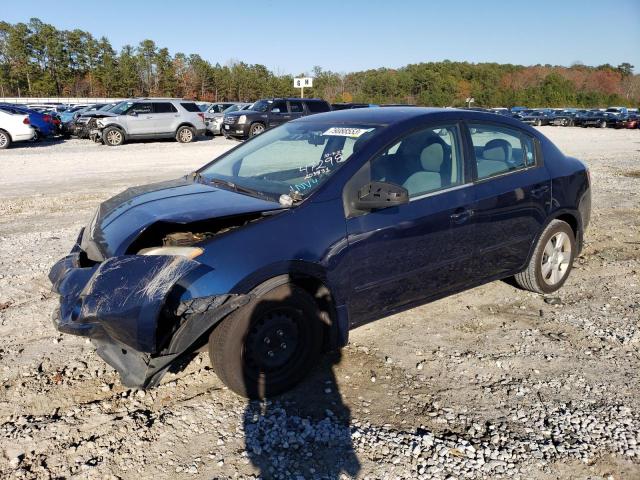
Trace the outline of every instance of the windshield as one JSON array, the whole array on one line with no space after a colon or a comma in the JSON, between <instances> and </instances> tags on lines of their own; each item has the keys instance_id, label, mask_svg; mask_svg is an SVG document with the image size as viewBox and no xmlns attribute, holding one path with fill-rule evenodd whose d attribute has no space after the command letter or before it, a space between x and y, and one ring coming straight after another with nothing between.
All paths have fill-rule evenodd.
<instances>
[{"instance_id":1,"label":"windshield","mask_svg":"<svg viewBox=\"0 0 640 480\"><path fill-rule=\"evenodd\" d=\"M261 100L256 102L252 105L251 110L259 112L265 112L268 110L269 106L272 102L264 100Z\"/></svg>"},{"instance_id":2,"label":"windshield","mask_svg":"<svg viewBox=\"0 0 640 480\"><path fill-rule=\"evenodd\" d=\"M350 125L337 125L329 122L305 123L289 123L264 133L220 158L199 171L205 181L216 183L215 179L233 183L231 187L253 190L275 201L283 194L288 194L295 200L300 200L310 194L329 178L351 155L358 140L367 141L381 126Z\"/></svg>"}]
</instances>

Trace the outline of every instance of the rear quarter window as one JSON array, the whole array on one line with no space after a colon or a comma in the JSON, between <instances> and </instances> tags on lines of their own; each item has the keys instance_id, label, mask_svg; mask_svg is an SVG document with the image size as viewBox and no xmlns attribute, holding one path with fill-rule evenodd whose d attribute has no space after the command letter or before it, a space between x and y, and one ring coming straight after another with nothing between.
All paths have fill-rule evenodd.
<instances>
[{"instance_id":1,"label":"rear quarter window","mask_svg":"<svg viewBox=\"0 0 640 480\"><path fill-rule=\"evenodd\" d=\"M196 113L201 112L197 105L195 103L191 102L184 102L180 104L186 111Z\"/></svg>"},{"instance_id":2,"label":"rear quarter window","mask_svg":"<svg viewBox=\"0 0 640 480\"><path fill-rule=\"evenodd\" d=\"M330 107L328 103L327 102L313 101L309 101L307 102L306 102L309 112L313 113L317 113L326 112L330 111Z\"/></svg>"}]
</instances>

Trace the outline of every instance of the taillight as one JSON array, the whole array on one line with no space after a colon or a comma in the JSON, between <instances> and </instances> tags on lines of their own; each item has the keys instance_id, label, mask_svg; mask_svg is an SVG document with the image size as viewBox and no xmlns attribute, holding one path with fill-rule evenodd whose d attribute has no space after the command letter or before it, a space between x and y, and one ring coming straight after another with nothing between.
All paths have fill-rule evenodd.
<instances>
[{"instance_id":1,"label":"taillight","mask_svg":"<svg viewBox=\"0 0 640 480\"><path fill-rule=\"evenodd\" d=\"M45 122L51 123L52 121L52 117L50 115L46 114L42 116L44 117L43 118Z\"/></svg>"},{"instance_id":2,"label":"taillight","mask_svg":"<svg viewBox=\"0 0 640 480\"><path fill-rule=\"evenodd\" d=\"M203 121L205 120L205 116L204 113L200 112L199 114L198 112L198 116L200 116Z\"/></svg>"},{"instance_id":3,"label":"taillight","mask_svg":"<svg viewBox=\"0 0 640 480\"><path fill-rule=\"evenodd\" d=\"M29 117L25 117L23 120L23 124L30 125L30 121Z\"/></svg>"}]
</instances>

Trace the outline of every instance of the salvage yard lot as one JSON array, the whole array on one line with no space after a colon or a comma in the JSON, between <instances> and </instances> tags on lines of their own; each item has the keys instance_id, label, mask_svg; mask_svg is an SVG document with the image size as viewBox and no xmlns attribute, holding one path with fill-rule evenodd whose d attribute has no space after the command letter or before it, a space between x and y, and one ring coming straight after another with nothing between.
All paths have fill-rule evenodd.
<instances>
[{"instance_id":1,"label":"salvage yard lot","mask_svg":"<svg viewBox=\"0 0 640 480\"><path fill-rule=\"evenodd\" d=\"M351 344L340 354L326 355L314 374L292 392L264 405L250 404L226 390L209 367L208 357L201 353L184 371L166 376L159 388L140 393L122 387L116 375L80 337L58 335L50 320L56 301L46 276L51 265L67 251L100 202L130 186L177 177L193 170L238 143L217 138L184 145L169 141L132 143L114 149L81 140L23 146L0 153L0 449L0 477L24 478L134 478L243 478L260 474L268 478L338 478L341 474L364 478L558 478L640 478L640 131L544 127L540 128L566 153L585 160L592 172L593 212L585 248L564 288L548 298L518 290L504 282L496 282L376 322L351 332Z\"/></svg>"}]
</instances>

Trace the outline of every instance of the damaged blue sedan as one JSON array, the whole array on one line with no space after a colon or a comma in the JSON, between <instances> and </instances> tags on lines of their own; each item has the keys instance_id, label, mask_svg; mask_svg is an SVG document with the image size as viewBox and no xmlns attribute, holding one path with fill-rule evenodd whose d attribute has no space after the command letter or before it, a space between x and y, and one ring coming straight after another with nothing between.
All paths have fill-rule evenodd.
<instances>
[{"instance_id":1,"label":"damaged blue sedan","mask_svg":"<svg viewBox=\"0 0 640 480\"><path fill-rule=\"evenodd\" d=\"M231 390L250 398L264 398L288 390L315 365L323 351L345 346L351 328L487 282L511 277L519 287L543 294L554 292L564 284L581 249L591 209L589 172L581 161L563 155L544 135L519 121L488 113L450 109L391 108L346 110L319 114L292 121L247 141L183 178L129 189L101 204L90 223L82 229L72 250L51 269L50 279L61 300L53 320L58 331L90 338L100 356L118 371L124 385L137 388L154 387L168 370L188 361L196 351L207 348L214 371Z\"/></svg>"}]
</instances>

